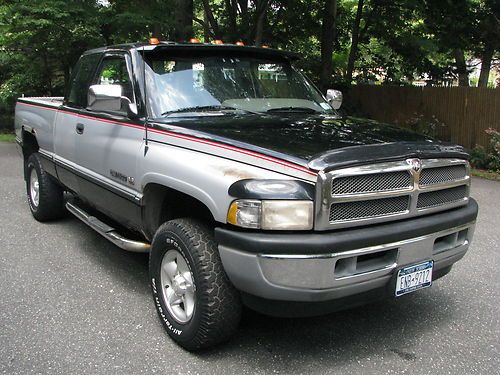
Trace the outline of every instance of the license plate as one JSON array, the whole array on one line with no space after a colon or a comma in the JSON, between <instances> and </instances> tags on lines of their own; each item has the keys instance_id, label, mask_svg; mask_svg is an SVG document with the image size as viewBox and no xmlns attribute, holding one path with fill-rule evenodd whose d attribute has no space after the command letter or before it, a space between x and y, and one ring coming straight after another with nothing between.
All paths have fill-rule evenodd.
<instances>
[{"instance_id":1,"label":"license plate","mask_svg":"<svg viewBox=\"0 0 500 375\"><path fill-rule=\"evenodd\" d=\"M432 276L433 260L415 265L409 266L399 270L397 277L396 284L395 294L397 297L423 288L431 286L432 282Z\"/></svg>"}]
</instances>

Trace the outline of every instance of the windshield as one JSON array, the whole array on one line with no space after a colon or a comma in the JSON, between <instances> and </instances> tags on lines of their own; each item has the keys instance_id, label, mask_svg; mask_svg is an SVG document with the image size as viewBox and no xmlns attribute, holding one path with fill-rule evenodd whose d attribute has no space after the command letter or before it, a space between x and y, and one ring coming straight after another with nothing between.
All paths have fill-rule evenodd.
<instances>
[{"instance_id":1,"label":"windshield","mask_svg":"<svg viewBox=\"0 0 500 375\"><path fill-rule=\"evenodd\" d=\"M288 62L274 61L245 57L202 57L178 57L152 57L147 63L147 83L149 99L154 117L176 115L174 116L206 115L210 112L236 110L251 112L306 112L331 114L333 110L320 93L298 72Z\"/></svg>"}]
</instances>

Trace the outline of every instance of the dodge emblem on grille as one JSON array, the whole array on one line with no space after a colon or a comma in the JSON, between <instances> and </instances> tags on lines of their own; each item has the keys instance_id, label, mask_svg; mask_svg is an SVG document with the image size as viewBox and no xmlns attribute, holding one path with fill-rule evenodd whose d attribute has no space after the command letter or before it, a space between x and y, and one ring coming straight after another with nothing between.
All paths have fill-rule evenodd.
<instances>
[{"instance_id":1,"label":"dodge emblem on grille","mask_svg":"<svg viewBox=\"0 0 500 375\"><path fill-rule=\"evenodd\" d=\"M415 172L419 172L420 171L422 167L422 163L420 159L408 159L407 162L412 168Z\"/></svg>"}]
</instances>

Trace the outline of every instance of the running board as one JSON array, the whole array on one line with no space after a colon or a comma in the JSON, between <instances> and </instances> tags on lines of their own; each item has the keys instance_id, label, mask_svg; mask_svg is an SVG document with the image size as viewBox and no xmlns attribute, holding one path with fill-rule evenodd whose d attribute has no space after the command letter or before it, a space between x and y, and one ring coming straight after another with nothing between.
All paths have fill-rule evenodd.
<instances>
[{"instance_id":1,"label":"running board","mask_svg":"<svg viewBox=\"0 0 500 375\"><path fill-rule=\"evenodd\" d=\"M117 232L115 228L111 227L95 217L90 215L85 211L71 202L66 202L66 209L90 227L117 246L127 251L139 253L148 253L150 249L150 244L143 242L132 240L124 237Z\"/></svg>"}]
</instances>

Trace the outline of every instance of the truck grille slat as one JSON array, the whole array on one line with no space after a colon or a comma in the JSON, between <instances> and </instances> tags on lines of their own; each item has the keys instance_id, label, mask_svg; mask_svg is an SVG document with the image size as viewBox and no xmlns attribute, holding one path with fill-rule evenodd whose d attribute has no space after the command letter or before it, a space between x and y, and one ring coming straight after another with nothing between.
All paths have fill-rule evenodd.
<instances>
[{"instance_id":1,"label":"truck grille slat","mask_svg":"<svg viewBox=\"0 0 500 375\"><path fill-rule=\"evenodd\" d=\"M420 209L438 206L455 202L459 201L465 198L467 193L465 184L457 187L429 192L421 193L418 199L417 208Z\"/></svg>"},{"instance_id":2,"label":"truck grille slat","mask_svg":"<svg viewBox=\"0 0 500 375\"><path fill-rule=\"evenodd\" d=\"M323 174L318 181L316 197L317 206L316 210L315 229L320 230L325 230L363 225L413 217L445 210L467 204L469 195L470 175L470 168L467 160L455 159L409 159L407 160L395 161L350 167L331 171Z\"/></svg>"},{"instance_id":3,"label":"truck grille slat","mask_svg":"<svg viewBox=\"0 0 500 375\"><path fill-rule=\"evenodd\" d=\"M456 165L452 166L448 166L429 168L422 170L420 177L420 185L424 186L452 181L465 178L467 174L467 171L465 165Z\"/></svg>"},{"instance_id":4,"label":"truck grille slat","mask_svg":"<svg viewBox=\"0 0 500 375\"><path fill-rule=\"evenodd\" d=\"M409 196L401 196L399 197L394 197L363 201L347 202L332 204L330 212L330 222L349 220L395 214L404 212L408 209L409 203Z\"/></svg>"},{"instance_id":5,"label":"truck grille slat","mask_svg":"<svg viewBox=\"0 0 500 375\"><path fill-rule=\"evenodd\" d=\"M359 193L383 191L411 188L411 174L407 171L396 171L377 174L370 174L353 176L341 177L337 178L332 181L332 195Z\"/></svg>"}]
</instances>

